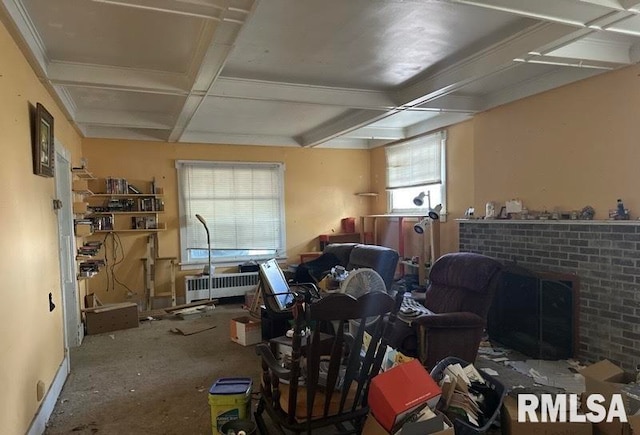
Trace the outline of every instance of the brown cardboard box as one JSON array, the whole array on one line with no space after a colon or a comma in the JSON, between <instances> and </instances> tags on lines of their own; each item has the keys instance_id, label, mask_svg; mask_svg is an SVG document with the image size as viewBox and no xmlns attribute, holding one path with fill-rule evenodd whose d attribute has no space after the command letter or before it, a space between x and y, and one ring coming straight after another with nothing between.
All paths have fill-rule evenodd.
<instances>
[{"instance_id":1,"label":"brown cardboard box","mask_svg":"<svg viewBox=\"0 0 640 435\"><path fill-rule=\"evenodd\" d=\"M606 359L593 364L581 370L581 374L585 377L585 397L590 394L602 394L605 398L605 402L604 406L609 410L609 405L612 394L617 394L621 392L621 387L631 382L635 381L635 377ZM615 420L609 423L598 423L594 424L594 430L596 434L609 435L628 435L633 433L640 434L640 415L628 416L629 422L625 423Z\"/></svg>"},{"instance_id":2,"label":"brown cardboard box","mask_svg":"<svg viewBox=\"0 0 640 435\"><path fill-rule=\"evenodd\" d=\"M588 422L582 423L560 422L518 422L517 415L518 411L517 406L517 400L512 397L508 396L504 398L501 415L501 425L503 435L593 435L593 425Z\"/></svg>"},{"instance_id":3,"label":"brown cardboard box","mask_svg":"<svg viewBox=\"0 0 640 435\"><path fill-rule=\"evenodd\" d=\"M363 428L362 435L390 435L375 418L371 413L369 413L366 420L365 424ZM424 435L456 435L450 421L442 414L437 412L438 414L443 416L444 421L448 427L444 428L441 430L434 432L424 433ZM402 429L393 435L402 435L403 431Z\"/></svg>"},{"instance_id":4,"label":"brown cardboard box","mask_svg":"<svg viewBox=\"0 0 640 435\"><path fill-rule=\"evenodd\" d=\"M261 321L247 316L231 319L230 326L230 336L231 340L244 346L248 346L262 342L261 327Z\"/></svg>"},{"instance_id":5,"label":"brown cardboard box","mask_svg":"<svg viewBox=\"0 0 640 435\"><path fill-rule=\"evenodd\" d=\"M130 328L134 328L139 326L138 315L138 305L132 302L124 302L115 304L105 305L93 308L89 308L85 310L86 328L88 334L95 334Z\"/></svg>"}]
</instances>

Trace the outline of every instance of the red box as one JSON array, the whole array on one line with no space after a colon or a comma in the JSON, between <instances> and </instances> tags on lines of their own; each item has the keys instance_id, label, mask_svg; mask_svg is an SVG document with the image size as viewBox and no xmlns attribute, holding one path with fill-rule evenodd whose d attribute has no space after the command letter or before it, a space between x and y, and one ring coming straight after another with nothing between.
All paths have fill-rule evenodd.
<instances>
[{"instance_id":1,"label":"red box","mask_svg":"<svg viewBox=\"0 0 640 435\"><path fill-rule=\"evenodd\" d=\"M368 396L368 403L371 411L379 423L388 431L404 416L426 402L432 409L437 403L441 394L441 389L417 359L412 361L402 364L376 376L372 379Z\"/></svg>"}]
</instances>

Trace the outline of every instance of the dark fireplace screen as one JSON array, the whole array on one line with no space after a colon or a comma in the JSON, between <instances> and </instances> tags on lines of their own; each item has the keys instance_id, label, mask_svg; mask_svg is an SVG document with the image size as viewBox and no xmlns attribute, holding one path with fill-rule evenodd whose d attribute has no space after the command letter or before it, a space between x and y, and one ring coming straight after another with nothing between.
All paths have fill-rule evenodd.
<instances>
[{"instance_id":1,"label":"dark fireplace screen","mask_svg":"<svg viewBox=\"0 0 640 435\"><path fill-rule=\"evenodd\" d=\"M542 359L566 359L576 356L578 340L577 336L578 326L578 304L579 284L577 276L569 274L533 272L518 266L508 266L503 273L501 282L496 291L489 314L487 325L490 339L533 358Z\"/></svg>"}]
</instances>

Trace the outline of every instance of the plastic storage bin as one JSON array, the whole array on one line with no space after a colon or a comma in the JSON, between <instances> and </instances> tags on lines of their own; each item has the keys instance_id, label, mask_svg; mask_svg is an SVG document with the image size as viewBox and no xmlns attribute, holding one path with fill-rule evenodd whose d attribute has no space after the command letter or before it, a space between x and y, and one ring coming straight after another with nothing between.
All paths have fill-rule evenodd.
<instances>
[{"instance_id":1,"label":"plastic storage bin","mask_svg":"<svg viewBox=\"0 0 640 435\"><path fill-rule=\"evenodd\" d=\"M251 378L246 378L237 377L233 378L220 378L213 384L209 391L208 401L211 408L212 430L213 435L221 434L222 426L229 421L241 419L251 419L251 398L252 382Z\"/></svg>"},{"instance_id":2,"label":"plastic storage bin","mask_svg":"<svg viewBox=\"0 0 640 435\"><path fill-rule=\"evenodd\" d=\"M481 369L477 368L485 380L486 384L489 388L489 392L485 396L487 403L487 407L489 416L485 421L483 426L479 427L470 424L466 421L459 419L453 421L454 430L456 435L473 435L486 433L490 427L494 422L498 418L506 392L505 386L491 376L486 373ZM448 357L438 362L431 372L431 376L436 382L440 382L444 374L444 369L449 365L458 363L465 367L470 363L456 357Z\"/></svg>"}]
</instances>

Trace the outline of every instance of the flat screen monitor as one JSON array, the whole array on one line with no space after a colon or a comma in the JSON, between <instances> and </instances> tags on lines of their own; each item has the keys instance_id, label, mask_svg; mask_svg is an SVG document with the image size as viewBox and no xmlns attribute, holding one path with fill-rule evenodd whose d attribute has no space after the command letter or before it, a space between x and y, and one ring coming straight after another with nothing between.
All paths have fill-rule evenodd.
<instances>
[{"instance_id":1,"label":"flat screen monitor","mask_svg":"<svg viewBox=\"0 0 640 435\"><path fill-rule=\"evenodd\" d=\"M275 259L272 259L260 264L260 270L261 278L263 281L265 299L270 299L274 300L279 310L282 311L288 310L294 300L294 296L291 292L288 284L283 273ZM265 304L270 302L265 300Z\"/></svg>"}]
</instances>

